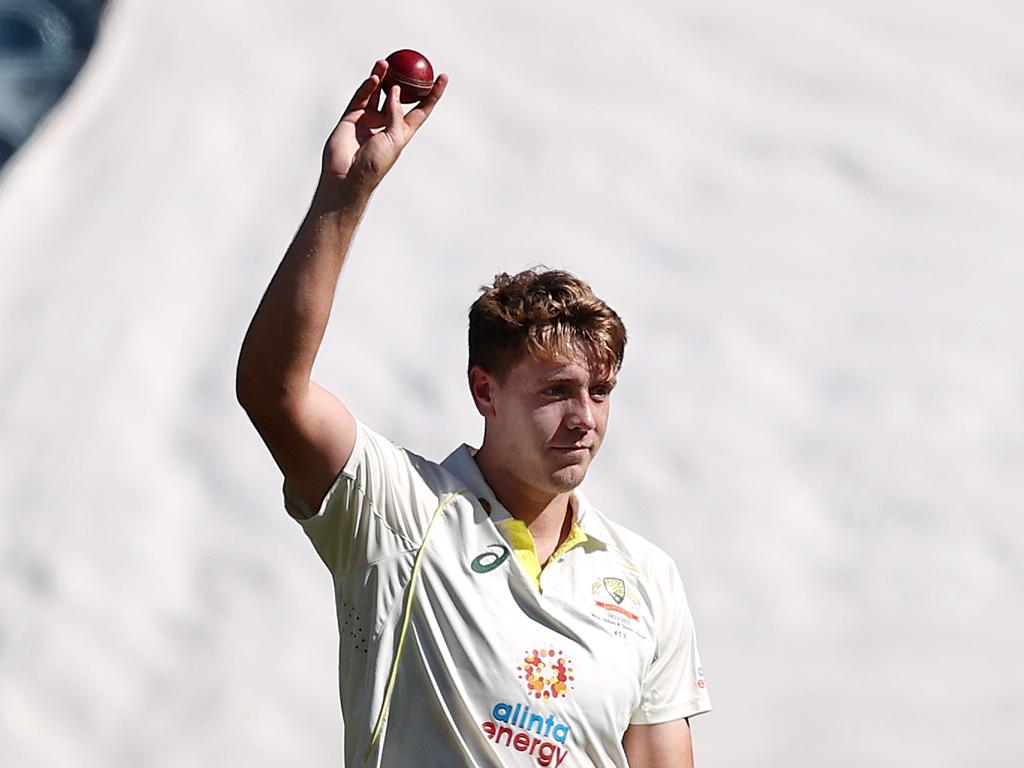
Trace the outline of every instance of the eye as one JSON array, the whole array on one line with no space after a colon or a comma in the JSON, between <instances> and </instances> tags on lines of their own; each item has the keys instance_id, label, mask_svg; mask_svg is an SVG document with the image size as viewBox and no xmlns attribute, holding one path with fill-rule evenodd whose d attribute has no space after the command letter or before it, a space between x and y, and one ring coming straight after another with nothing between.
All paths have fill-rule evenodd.
<instances>
[{"instance_id":1,"label":"eye","mask_svg":"<svg viewBox=\"0 0 1024 768\"><path fill-rule=\"evenodd\" d=\"M595 386L590 389L590 394L593 399L600 401L606 399L610 394L614 387L614 384L608 383L603 383Z\"/></svg>"},{"instance_id":2,"label":"eye","mask_svg":"<svg viewBox=\"0 0 1024 768\"><path fill-rule=\"evenodd\" d=\"M559 384L557 385L553 385L545 389L543 393L545 396L556 399L561 399L569 396L569 390L567 386Z\"/></svg>"}]
</instances>

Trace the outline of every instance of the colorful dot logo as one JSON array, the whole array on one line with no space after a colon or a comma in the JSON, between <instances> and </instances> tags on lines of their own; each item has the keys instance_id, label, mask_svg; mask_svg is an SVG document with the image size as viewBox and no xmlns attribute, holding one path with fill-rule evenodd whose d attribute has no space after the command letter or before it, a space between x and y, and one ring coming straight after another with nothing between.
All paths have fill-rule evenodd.
<instances>
[{"instance_id":1,"label":"colorful dot logo","mask_svg":"<svg viewBox=\"0 0 1024 768\"><path fill-rule=\"evenodd\" d=\"M528 690L536 699L548 700L566 696L569 690L573 689L574 676L571 661L565 658L560 651L549 648L527 650L518 669L520 679L524 679Z\"/></svg>"}]
</instances>

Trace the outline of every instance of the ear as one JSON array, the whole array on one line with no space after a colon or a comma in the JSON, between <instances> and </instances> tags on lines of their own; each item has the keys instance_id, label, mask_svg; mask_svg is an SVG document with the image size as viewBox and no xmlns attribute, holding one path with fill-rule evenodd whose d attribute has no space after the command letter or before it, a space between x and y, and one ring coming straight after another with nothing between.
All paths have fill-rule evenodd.
<instances>
[{"instance_id":1,"label":"ear","mask_svg":"<svg viewBox=\"0 0 1024 768\"><path fill-rule=\"evenodd\" d=\"M469 386L478 412L486 418L495 416L494 392L496 385L496 381L492 375L479 366L473 366L469 372Z\"/></svg>"}]
</instances>

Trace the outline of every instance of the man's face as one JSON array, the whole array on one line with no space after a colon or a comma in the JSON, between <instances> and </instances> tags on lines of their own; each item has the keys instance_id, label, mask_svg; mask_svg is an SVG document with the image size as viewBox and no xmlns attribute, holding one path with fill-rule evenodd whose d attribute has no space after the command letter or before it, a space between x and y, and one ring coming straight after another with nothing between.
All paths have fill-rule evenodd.
<instances>
[{"instance_id":1,"label":"man's face","mask_svg":"<svg viewBox=\"0 0 1024 768\"><path fill-rule=\"evenodd\" d=\"M608 421L611 391L615 384L615 377L595 360L580 352L570 362L548 362L526 356L510 370L504 383L488 376L490 399L482 409L486 419L486 440L501 458L503 467L526 489L536 492L557 494L571 490L582 482L591 462L602 442Z\"/></svg>"}]
</instances>

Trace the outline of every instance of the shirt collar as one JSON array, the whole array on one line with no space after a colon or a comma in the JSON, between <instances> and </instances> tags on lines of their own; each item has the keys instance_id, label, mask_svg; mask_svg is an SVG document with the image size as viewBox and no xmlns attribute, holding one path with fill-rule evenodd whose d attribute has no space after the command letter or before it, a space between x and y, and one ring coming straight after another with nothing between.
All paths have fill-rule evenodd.
<instances>
[{"instance_id":1,"label":"shirt collar","mask_svg":"<svg viewBox=\"0 0 1024 768\"><path fill-rule=\"evenodd\" d=\"M513 518L511 514L497 498L487 483L474 457L476 450L463 443L442 462L442 467L463 482L471 493L477 496L485 510L495 524ZM587 536L600 544L607 545L608 534L597 513L578 489L573 489L571 496L571 504L574 514L574 521Z\"/></svg>"}]
</instances>

